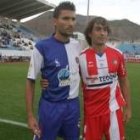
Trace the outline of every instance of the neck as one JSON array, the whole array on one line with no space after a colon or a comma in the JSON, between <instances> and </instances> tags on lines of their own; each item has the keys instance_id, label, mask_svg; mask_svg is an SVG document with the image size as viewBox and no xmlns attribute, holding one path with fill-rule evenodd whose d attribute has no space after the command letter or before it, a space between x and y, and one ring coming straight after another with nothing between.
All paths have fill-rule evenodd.
<instances>
[{"instance_id":1,"label":"neck","mask_svg":"<svg viewBox=\"0 0 140 140\"><path fill-rule=\"evenodd\" d=\"M55 33L54 37L58 40L62 42L68 42L69 40L69 36L65 36L58 33Z\"/></svg>"},{"instance_id":2,"label":"neck","mask_svg":"<svg viewBox=\"0 0 140 140\"><path fill-rule=\"evenodd\" d=\"M98 45L94 44L93 43L92 48L94 48L94 50L98 53L103 53L105 47L105 43L104 45Z\"/></svg>"}]
</instances>

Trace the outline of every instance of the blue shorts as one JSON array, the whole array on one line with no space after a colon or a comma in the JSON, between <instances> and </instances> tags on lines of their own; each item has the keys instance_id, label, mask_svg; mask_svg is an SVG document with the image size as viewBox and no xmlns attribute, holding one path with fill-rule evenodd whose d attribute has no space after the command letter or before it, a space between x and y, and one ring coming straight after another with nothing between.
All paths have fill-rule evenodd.
<instances>
[{"instance_id":1,"label":"blue shorts","mask_svg":"<svg viewBox=\"0 0 140 140\"><path fill-rule=\"evenodd\" d=\"M76 99L66 100L68 101L55 102L51 102L44 100L46 99L41 99L39 107L39 125L42 133L41 138L42 139L38 139L36 136L35 140L56 140L58 135L59 136L61 137L65 140L79 140L80 128L79 119L80 121L80 109L79 100L77 97Z\"/></svg>"}]
</instances>

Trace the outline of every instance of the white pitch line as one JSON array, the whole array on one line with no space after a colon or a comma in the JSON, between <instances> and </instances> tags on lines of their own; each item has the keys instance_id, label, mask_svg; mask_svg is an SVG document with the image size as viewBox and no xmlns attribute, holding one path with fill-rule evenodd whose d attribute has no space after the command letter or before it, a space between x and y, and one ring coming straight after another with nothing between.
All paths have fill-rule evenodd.
<instances>
[{"instance_id":1,"label":"white pitch line","mask_svg":"<svg viewBox=\"0 0 140 140\"><path fill-rule=\"evenodd\" d=\"M26 123L18 122L10 120L0 118L0 122L9 124L19 126L26 128L28 128L27 124ZM80 139L82 139L82 136L80 136Z\"/></svg>"},{"instance_id":2,"label":"white pitch line","mask_svg":"<svg viewBox=\"0 0 140 140\"><path fill-rule=\"evenodd\" d=\"M18 122L10 120L0 118L0 122L1 122L14 125L19 126L26 128L28 127L26 123Z\"/></svg>"}]
</instances>

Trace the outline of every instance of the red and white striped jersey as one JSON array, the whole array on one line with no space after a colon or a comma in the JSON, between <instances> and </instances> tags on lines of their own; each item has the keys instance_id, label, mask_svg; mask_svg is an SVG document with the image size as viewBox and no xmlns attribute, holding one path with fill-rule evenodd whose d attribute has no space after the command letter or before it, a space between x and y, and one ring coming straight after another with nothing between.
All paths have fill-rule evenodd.
<instances>
[{"instance_id":1,"label":"red and white striped jersey","mask_svg":"<svg viewBox=\"0 0 140 140\"><path fill-rule=\"evenodd\" d=\"M118 77L125 77L126 75L126 70L123 55L119 50L106 46L102 55L101 56L97 54L93 48L89 48L83 51L80 56L79 59L81 74L83 82L84 105L84 107L86 116L99 116L107 113L111 111L115 111L116 110L125 104L118 81Z\"/></svg>"}]
</instances>

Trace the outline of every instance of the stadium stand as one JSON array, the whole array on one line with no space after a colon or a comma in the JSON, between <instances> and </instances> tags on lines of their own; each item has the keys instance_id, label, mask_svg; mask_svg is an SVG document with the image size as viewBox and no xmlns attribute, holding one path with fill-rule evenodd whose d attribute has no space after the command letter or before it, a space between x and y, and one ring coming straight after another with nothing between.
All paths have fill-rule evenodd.
<instances>
[{"instance_id":1,"label":"stadium stand","mask_svg":"<svg viewBox=\"0 0 140 140\"><path fill-rule=\"evenodd\" d=\"M124 42L126 43L122 43L118 44L117 48L123 52L126 62L135 62L140 63L140 43L132 43Z\"/></svg>"},{"instance_id":2,"label":"stadium stand","mask_svg":"<svg viewBox=\"0 0 140 140\"><path fill-rule=\"evenodd\" d=\"M119 49L125 54L135 55L139 55L140 53L140 44L130 43L121 43L116 47Z\"/></svg>"},{"instance_id":3,"label":"stadium stand","mask_svg":"<svg viewBox=\"0 0 140 140\"><path fill-rule=\"evenodd\" d=\"M0 18L0 47L1 49L16 50L29 50L33 48L34 43L36 39L35 35L28 30L24 28L19 24L17 22L13 22L12 20L5 18Z\"/></svg>"},{"instance_id":4,"label":"stadium stand","mask_svg":"<svg viewBox=\"0 0 140 140\"><path fill-rule=\"evenodd\" d=\"M19 21L24 18L29 17L36 14L47 11L53 8L54 7L56 6L44 0L0 0L0 16L5 17L12 19L17 19Z\"/></svg>"},{"instance_id":5,"label":"stadium stand","mask_svg":"<svg viewBox=\"0 0 140 140\"><path fill-rule=\"evenodd\" d=\"M20 20L27 17L49 10L55 7L56 6L44 0L11 0L1 0L0 3L0 62L15 61L20 60L26 60L30 58L31 53L30 53L37 39L37 36L29 29L20 24ZM13 19L16 19L17 22L13 21Z\"/></svg>"}]
</instances>

